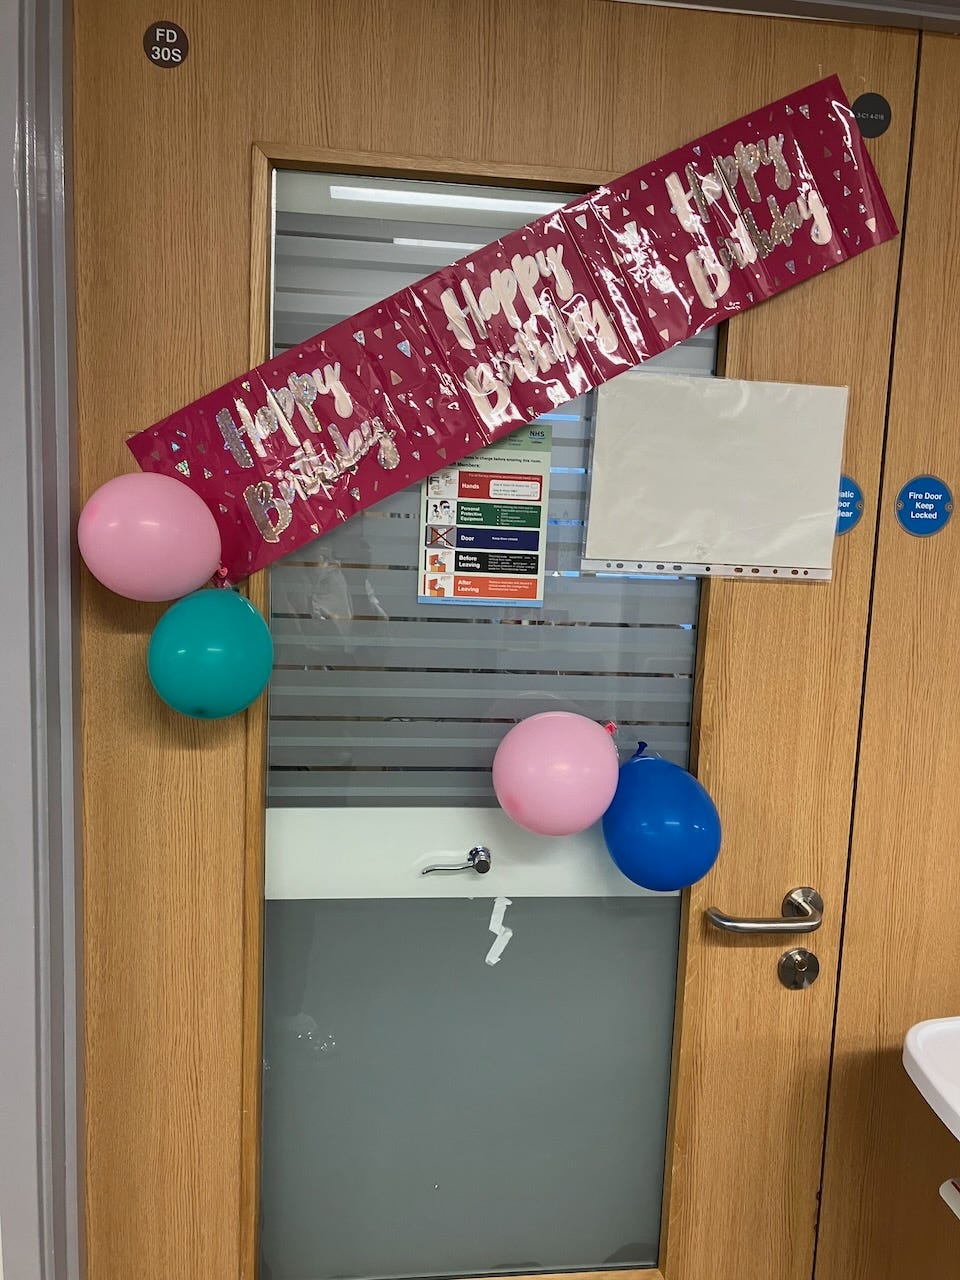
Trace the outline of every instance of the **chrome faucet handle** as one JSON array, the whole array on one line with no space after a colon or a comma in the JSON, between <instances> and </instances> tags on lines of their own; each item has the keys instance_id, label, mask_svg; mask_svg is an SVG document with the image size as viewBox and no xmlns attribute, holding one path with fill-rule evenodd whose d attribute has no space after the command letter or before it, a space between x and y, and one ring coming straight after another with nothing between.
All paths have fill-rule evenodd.
<instances>
[{"instance_id":1,"label":"chrome faucet handle","mask_svg":"<svg viewBox=\"0 0 960 1280\"><path fill-rule=\"evenodd\" d=\"M455 864L444 864L428 866L421 870L421 875L426 875L438 872L444 873L471 870L479 874L485 874L490 871L492 863L491 851L483 846L477 846L468 851L466 862Z\"/></svg>"}]
</instances>

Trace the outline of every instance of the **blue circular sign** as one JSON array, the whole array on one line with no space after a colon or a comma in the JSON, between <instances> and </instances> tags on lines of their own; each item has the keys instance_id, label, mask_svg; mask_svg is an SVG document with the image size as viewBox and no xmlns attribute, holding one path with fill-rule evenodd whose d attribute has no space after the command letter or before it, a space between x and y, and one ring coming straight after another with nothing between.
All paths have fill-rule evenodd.
<instances>
[{"instance_id":1,"label":"blue circular sign","mask_svg":"<svg viewBox=\"0 0 960 1280\"><path fill-rule=\"evenodd\" d=\"M837 536L850 532L859 522L863 514L864 502L862 490L856 481L843 474L840 479L840 487L836 531Z\"/></svg>"},{"instance_id":2,"label":"blue circular sign","mask_svg":"<svg viewBox=\"0 0 960 1280\"><path fill-rule=\"evenodd\" d=\"M902 528L911 535L923 537L937 533L946 525L952 515L953 503L951 491L945 483L935 476L922 475L909 480L898 493L896 504L896 517Z\"/></svg>"}]
</instances>

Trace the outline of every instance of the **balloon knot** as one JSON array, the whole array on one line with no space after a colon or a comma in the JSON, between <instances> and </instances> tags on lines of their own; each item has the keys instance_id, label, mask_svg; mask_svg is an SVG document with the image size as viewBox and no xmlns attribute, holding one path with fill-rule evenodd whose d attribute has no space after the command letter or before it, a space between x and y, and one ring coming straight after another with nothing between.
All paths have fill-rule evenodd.
<instances>
[{"instance_id":1,"label":"balloon knot","mask_svg":"<svg viewBox=\"0 0 960 1280\"><path fill-rule=\"evenodd\" d=\"M609 721L603 726L605 730L611 737L616 735L617 731L617 727L616 723L612 721Z\"/></svg>"}]
</instances>

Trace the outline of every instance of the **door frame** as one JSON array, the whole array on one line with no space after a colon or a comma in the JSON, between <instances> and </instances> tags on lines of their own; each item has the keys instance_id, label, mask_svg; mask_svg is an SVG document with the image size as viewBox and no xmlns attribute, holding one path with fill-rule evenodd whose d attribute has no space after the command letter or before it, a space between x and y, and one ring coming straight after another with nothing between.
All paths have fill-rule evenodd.
<instances>
[{"instance_id":1,"label":"door frame","mask_svg":"<svg viewBox=\"0 0 960 1280\"><path fill-rule=\"evenodd\" d=\"M960 972L955 962L957 862L950 834L960 820L956 781L960 760L956 723L960 702L955 651L960 583L957 516L935 537L914 537L901 528L895 514L898 491L915 476L934 474L950 484L956 502L960 480L960 446L955 409L960 382L959 306L952 287L960 261L958 141L941 108L945 88L960 78L960 42L954 34L920 36L908 206L903 219L900 296L890 367L890 393L859 752L824 1166L824 1198L816 1260L816 1280L886 1280L912 1274L956 1280L960 1277L960 1226L938 1195L938 1186L960 1170L960 1145L927 1104L902 1067L903 1037L915 1022L960 1013Z\"/></svg>"},{"instance_id":2,"label":"door frame","mask_svg":"<svg viewBox=\"0 0 960 1280\"><path fill-rule=\"evenodd\" d=\"M896 124L872 147L896 216L902 204L908 151L896 122L910 114L918 38L911 33L588 0L564 0L564 22L553 23L554 0L529 0L522 10L501 0L409 0L400 17L391 0L289 0L272 22L223 0L179 0L178 22L191 32L186 64L159 71L142 56L143 8L117 13L110 0L76 0L75 74L80 471L84 494L131 464L122 439L236 373L264 328L264 260L251 262L252 141L284 133L274 161L318 139L350 148L366 168L379 145L392 155L412 136L439 155L463 148L450 176L500 171L531 182L528 154L551 160L561 190L577 183L566 157L597 158L603 179L837 68L850 90L860 79L883 81ZM87 1222L93 1280L139 1274L157 1280L176 1266L186 1280L226 1280L244 1272L255 1241L239 1242L244 1135L257 1133L250 1089L259 1012L247 993L247 954L259 931L262 846L242 865L251 814L262 823L262 707L244 719L199 727L176 718L153 699L143 666L145 637L158 611L112 597L81 575L86 940ZM699 663L699 772L723 813L729 853L689 896L689 940L703 942L701 911L710 902L743 914L773 914L792 885L813 883L827 898L820 983L799 996L778 987L771 943L709 935L709 950L683 974L687 1043L676 1067L672 1207L661 1271L671 1280L721 1268L801 1279L812 1261L829 1052L876 511L871 495L858 528L841 542L833 585L713 583ZM853 383L846 455L867 495L876 492L887 389L877 378L892 336L898 245L892 243L740 317L728 336L729 376ZM703 1205L722 1156L750 1205L768 1204L777 1230L744 1232L742 1214ZM721 1090L767 1097L766 1063L780 1066L769 1102L771 1141L759 1148L736 1106L712 1108ZM537 22L551 30L550 77L520 101L500 89L526 83ZM649 49L668 50L673 79L648 80L638 99L635 71ZM697 71L705 48L723 67L751 66L751 80ZM736 1026L763 1026L762 1053ZM98 271L103 244L111 245L113 271ZM323 36L323 62L305 32ZM371 57L356 61L358 39Z\"/></svg>"}]
</instances>

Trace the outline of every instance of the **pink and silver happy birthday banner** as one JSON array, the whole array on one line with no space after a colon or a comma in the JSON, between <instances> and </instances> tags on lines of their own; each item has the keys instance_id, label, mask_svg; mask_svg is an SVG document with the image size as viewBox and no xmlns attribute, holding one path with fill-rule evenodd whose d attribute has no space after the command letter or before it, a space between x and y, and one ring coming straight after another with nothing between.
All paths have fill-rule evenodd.
<instances>
[{"instance_id":1,"label":"pink and silver happy birthday banner","mask_svg":"<svg viewBox=\"0 0 960 1280\"><path fill-rule=\"evenodd\" d=\"M177 476L210 507L221 530L224 572L236 580L297 549L353 515L718 322L733 316L896 235L897 228L838 80L835 76L773 103L546 215L235 379L132 438L128 444L142 469Z\"/></svg>"}]
</instances>

